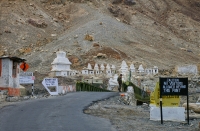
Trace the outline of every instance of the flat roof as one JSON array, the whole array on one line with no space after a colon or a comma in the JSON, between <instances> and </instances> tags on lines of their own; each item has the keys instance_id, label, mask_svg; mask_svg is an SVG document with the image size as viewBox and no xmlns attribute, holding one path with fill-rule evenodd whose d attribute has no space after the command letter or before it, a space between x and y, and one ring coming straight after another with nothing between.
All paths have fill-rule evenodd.
<instances>
[{"instance_id":1,"label":"flat roof","mask_svg":"<svg viewBox=\"0 0 200 131\"><path fill-rule=\"evenodd\" d=\"M27 60L17 57L13 56L1 56L0 59L6 59L7 58L17 62L23 62Z\"/></svg>"}]
</instances>

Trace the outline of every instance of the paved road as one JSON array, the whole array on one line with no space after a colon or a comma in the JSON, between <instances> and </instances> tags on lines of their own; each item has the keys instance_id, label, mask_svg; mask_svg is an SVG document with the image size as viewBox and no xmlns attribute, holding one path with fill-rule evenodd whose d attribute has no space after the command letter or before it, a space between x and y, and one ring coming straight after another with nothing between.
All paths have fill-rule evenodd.
<instances>
[{"instance_id":1,"label":"paved road","mask_svg":"<svg viewBox=\"0 0 200 131\"><path fill-rule=\"evenodd\" d=\"M59 96L45 99L35 100L30 100L18 103L3 107L0 111L0 131L115 131L111 124L107 119L96 117L89 115L83 113L83 108L87 106L94 101L107 98L114 95L117 95L117 93L112 93L104 92L100 93L96 92L77 92L73 93L69 93L64 96Z\"/></svg>"}]
</instances>

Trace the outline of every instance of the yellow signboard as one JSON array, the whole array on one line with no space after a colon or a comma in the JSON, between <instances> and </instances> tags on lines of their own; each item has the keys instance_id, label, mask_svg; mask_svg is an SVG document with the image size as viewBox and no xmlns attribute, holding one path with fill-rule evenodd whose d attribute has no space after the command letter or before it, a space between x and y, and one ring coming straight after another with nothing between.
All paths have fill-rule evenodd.
<instances>
[{"instance_id":1,"label":"yellow signboard","mask_svg":"<svg viewBox=\"0 0 200 131\"><path fill-rule=\"evenodd\" d=\"M178 96L162 96L162 106L165 107L178 107L180 104L180 97ZM155 91L151 93L150 98L150 104L157 105L155 106L160 106L160 94L159 81L158 83L157 81L156 86L154 90Z\"/></svg>"},{"instance_id":2,"label":"yellow signboard","mask_svg":"<svg viewBox=\"0 0 200 131\"><path fill-rule=\"evenodd\" d=\"M154 97L154 92L155 91L151 92L150 97L150 104L155 105L156 105Z\"/></svg>"}]
</instances>

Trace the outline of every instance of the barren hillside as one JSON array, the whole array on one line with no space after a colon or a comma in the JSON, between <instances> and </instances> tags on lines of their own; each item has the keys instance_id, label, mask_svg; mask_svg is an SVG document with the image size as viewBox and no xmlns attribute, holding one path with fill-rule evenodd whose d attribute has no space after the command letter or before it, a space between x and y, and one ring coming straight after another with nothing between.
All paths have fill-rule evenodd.
<instances>
[{"instance_id":1,"label":"barren hillside","mask_svg":"<svg viewBox=\"0 0 200 131\"><path fill-rule=\"evenodd\" d=\"M126 60L128 64L133 63L137 65L141 63L145 66L150 67L155 65L162 69L167 69L174 68L175 65L190 64L196 64L200 63L200 0L135 0L135 4L127 4L126 0L112 3L119 0L76 0L72 1L68 0L0 0L0 55L12 55L25 58L31 67L29 71L49 72L51 67L51 63L56 56L55 53L58 50L66 51L71 62L73 63L72 68L79 69L87 65L88 61L93 64L96 62L100 64L105 63L120 65L122 60ZM97 56L100 53L105 54L106 57Z\"/></svg>"}]
</instances>

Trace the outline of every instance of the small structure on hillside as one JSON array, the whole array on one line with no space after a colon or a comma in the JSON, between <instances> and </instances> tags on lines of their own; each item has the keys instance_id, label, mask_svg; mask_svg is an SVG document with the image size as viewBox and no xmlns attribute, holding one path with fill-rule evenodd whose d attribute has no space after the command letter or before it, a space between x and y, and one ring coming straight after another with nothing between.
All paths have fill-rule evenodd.
<instances>
[{"instance_id":1,"label":"small structure on hillside","mask_svg":"<svg viewBox=\"0 0 200 131\"><path fill-rule=\"evenodd\" d=\"M130 71L133 73L135 73L135 68L134 64L131 64L130 67Z\"/></svg>"},{"instance_id":2,"label":"small structure on hillside","mask_svg":"<svg viewBox=\"0 0 200 131\"><path fill-rule=\"evenodd\" d=\"M105 64L101 64L100 67L100 72L101 74L104 73L105 66L103 65Z\"/></svg>"},{"instance_id":3,"label":"small structure on hillside","mask_svg":"<svg viewBox=\"0 0 200 131\"><path fill-rule=\"evenodd\" d=\"M123 59L121 66L120 70L119 70L121 74L125 75L128 71L128 66L124 60Z\"/></svg>"},{"instance_id":4,"label":"small structure on hillside","mask_svg":"<svg viewBox=\"0 0 200 131\"><path fill-rule=\"evenodd\" d=\"M87 68L88 70L88 74L93 75L94 75L94 69L93 71L92 67L90 63L88 63L88 67Z\"/></svg>"},{"instance_id":5,"label":"small structure on hillside","mask_svg":"<svg viewBox=\"0 0 200 131\"><path fill-rule=\"evenodd\" d=\"M106 67L106 73L108 77L111 77L112 75L111 69L109 64L107 64Z\"/></svg>"},{"instance_id":6,"label":"small structure on hillside","mask_svg":"<svg viewBox=\"0 0 200 131\"><path fill-rule=\"evenodd\" d=\"M82 70L82 74L84 75L88 75L89 73L88 74L88 69L84 67Z\"/></svg>"},{"instance_id":7,"label":"small structure on hillside","mask_svg":"<svg viewBox=\"0 0 200 131\"><path fill-rule=\"evenodd\" d=\"M153 68L153 74L158 74L158 68L159 67L155 66Z\"/></svg>"},{"instance_id":8,"label":"small structure on hillside","mask_svg":"<svg viewBox=\"0 0 200 131\"><path fill-rule=\"evenodd\" d=\"M114 75L116 73L116 69L115 65L112 65L111 68L111 73Z\"/></svg>"},{"instance_id":9,"label":"small structure on hillside","mask_svg":"<svg viewBox=\"0 0 200 131\"><path fill-rule=\"evenodd\" d=\"M142 64L141 64L138 69L138 71L139 73L143 73L145 71Z\"/></svg>"},{"instance_id":10,"label":"small structure on hillside","mask_svg":"<svg viewBox=\"0 0 200 131\"><path fill-rule=\"evenodd\" d=\"M96 75L100 74L99 67L97 63L96 63L94 67L94 72Z\"/></svg>"},{"instance_id":11,"label":"small structure on hillside","mask_svg":"<svg viewBox=\"0 0 200 131\"><path fill-rule=\"evenodd\" d=\"M20 96L20 91L19 86L20 88L19 81L19 77L20 65L18 65L22 62L26 61L25 59L17 58L19 57L15 57L3 56L5 57L0 57L0 90L8 90L8 95L11 96Z\"/></svg>"},{"instance_id":12,"label":"small structure on hillside","mask_svg":"<svg viewBox=\"0 0 200 131\"><path fill-rule=\"evenodd\" d=\"M70 69L70 65L72 64L68 59L67 57L66 59L66 53L63 51L60 51L56 52L57 56L51 64L52 64L52 70L50 71L55 72L55 76L71 76L72 74L72 70Z\"/></svg>"}]
</instances>

